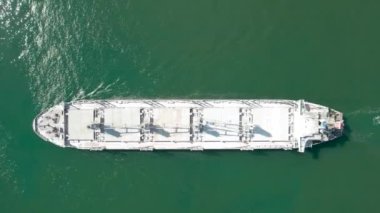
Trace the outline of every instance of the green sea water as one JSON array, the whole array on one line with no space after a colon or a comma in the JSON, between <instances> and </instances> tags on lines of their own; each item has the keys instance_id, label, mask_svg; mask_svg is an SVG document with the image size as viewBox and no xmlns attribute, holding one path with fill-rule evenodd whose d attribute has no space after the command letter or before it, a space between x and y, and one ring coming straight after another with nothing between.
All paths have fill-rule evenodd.
<instances>
[{"instance_id":1,"label":"green sea water","mask_svg":"<svg viewBox=\"0 0 380 213\"><path fill-rule=\"evenodd\" d=\"M306 1L302 0L158 0L0 0L0 212L248 212L379 212L380 185L380 26L380 2L367 0ZM78 99L101 99L105 98L270 98L303 99L328 106L344 112L347 125L344 137L301 154L295 151L215 152L91 152L59 148L40 139L33 132L31 124L34 116L42 110L60 102Z\"/></svg>"}]
</instances>

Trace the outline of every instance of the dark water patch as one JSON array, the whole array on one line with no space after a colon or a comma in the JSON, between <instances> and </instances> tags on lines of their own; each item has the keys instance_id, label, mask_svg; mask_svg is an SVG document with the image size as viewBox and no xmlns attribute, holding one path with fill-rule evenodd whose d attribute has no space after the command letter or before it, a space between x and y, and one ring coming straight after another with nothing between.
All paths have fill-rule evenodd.
<instances>
[{"instance_id":1,"label":"dark water patch","mask_svg":"<svg viewBox=\"0 0 380 213\"><path fill-rule=\"evenodd\" d=\"M0 190L0 194L2 197L11 196L20 196L23 192L22 188L20 188L20 180L17 175L18 165L10 154L12 153L9 146L13 139L11 135L8 133L6 128L0 122L0 181L0 188L3 190Z\"/></svg>"}]
</instances>

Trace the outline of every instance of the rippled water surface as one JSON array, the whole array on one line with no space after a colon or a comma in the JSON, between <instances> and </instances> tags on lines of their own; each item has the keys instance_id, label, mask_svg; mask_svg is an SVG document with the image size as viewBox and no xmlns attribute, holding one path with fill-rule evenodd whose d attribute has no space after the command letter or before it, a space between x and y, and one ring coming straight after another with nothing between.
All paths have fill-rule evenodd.
<instances>
[{"instance_id":1,"label":"rippled water surface","mask_svg":"<svg viewBox=\"0 0 380 213\"><path fill-rule=\"evenodd\" d=\"M378 26L380 3L376 1L329 1L277 0L273 1L255 0L195 0L191 1L179 0L95 0L0 0L0 212L259 212L376 212L380 187L380 101L379 95L380 67L380 30ZM151 153L129 152L89 152L61 149L39 139L32 131L31 121L38 112L59 102L77 99L123 98L272 98L305 99L341 110L345 113L347 126L345 136L337 141L317 147L304 154L280 151L238 152L155 152Z\"/></svg>"}]
</instances>

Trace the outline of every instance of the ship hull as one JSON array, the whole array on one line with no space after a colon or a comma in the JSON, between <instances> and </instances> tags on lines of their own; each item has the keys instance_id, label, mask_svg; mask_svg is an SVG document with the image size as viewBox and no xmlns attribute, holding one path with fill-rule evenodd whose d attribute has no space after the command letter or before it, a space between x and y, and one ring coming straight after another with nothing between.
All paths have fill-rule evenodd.
<instances>
[{"instance_id":1,"label":"ship hull","mask_svg":"<svg viewBox=\"0 0 380 213\"><path fill-rule=\"evenodd\" d=\"M289 150L296 149L300 152L313 145L315 141L322 142L330 141L342 135L343 129L343 114L330 108L300 100L264 100L260 99L242 100L132 100L85 100L62 103L52 107L39 114L33 122L33 130L43 139L61 147L66 147L90 150L138 150L142 151L165 150L190 150L194 151L209 150L236 150L249 151L263 149L278 149Z\"/></svg>"}]
</instances>

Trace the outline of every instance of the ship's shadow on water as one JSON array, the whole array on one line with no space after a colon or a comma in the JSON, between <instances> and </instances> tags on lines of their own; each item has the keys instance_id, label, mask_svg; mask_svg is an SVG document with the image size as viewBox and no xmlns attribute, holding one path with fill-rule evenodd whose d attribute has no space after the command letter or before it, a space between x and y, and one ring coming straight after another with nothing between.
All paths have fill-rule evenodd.
<instances>
[{"instance_id":1,"label":"ship's shadow on water","mask_svg":"<svg viewBox=\"0 0 380 213\"><path fill-rule=\"evenodd\" d=\"M333 149L340 148L346 144L350 139L350 136L352 132L352 129L351 129L346 117L344 118L345 124L343 134L342 136L332 141L313 146L311 149L307 149L305 154L311 154L314 159L319 159L321 154L323 155L323 151L329 149Z\"/></svg>"}]
</instances>

